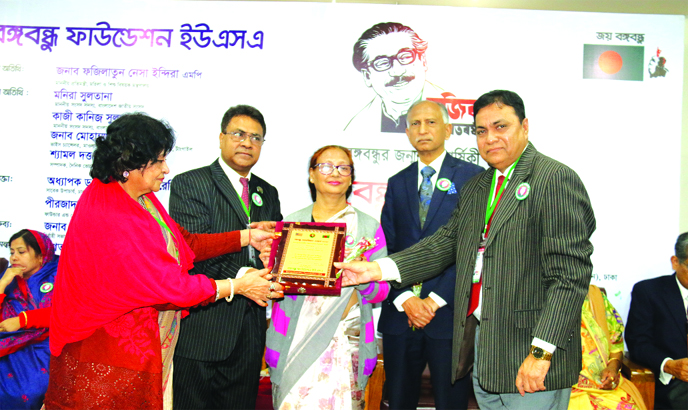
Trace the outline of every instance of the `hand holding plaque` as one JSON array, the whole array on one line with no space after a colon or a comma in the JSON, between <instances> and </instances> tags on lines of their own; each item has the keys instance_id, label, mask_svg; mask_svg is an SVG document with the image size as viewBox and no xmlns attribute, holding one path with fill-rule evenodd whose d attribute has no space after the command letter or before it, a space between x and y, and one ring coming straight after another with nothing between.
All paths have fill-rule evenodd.
<instances>
[{"instance_id":1,"label":"hand holding plaque","mask_svg":"<svg viewBox=\"0 0 688 410\"><path fill-rule=\"evenodd\" d=\"M272 271L273 279L283 286L285 294L340 295L341 291L341 279L337 274L338 270L333 267L333 263L342 261L344 257L344 241L346 233L346 224L340 223L277 222L276 231L278 238L273 240L269 265L273 266Z\"/></svg>"}]
</instances>

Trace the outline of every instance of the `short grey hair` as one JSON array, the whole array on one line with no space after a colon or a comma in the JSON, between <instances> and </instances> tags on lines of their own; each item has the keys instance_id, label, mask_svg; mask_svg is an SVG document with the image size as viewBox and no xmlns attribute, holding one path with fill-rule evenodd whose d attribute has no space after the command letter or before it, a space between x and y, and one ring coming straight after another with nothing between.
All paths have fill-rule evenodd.
<instances>
[{"instance_id":1,"label":"short grey hair","mask_svg":"<svg viewBox=\"0 0 688 410\"><path fill-rule=\"evenodd\" d=\"M437 102L429 100L424 100L420 99L413 103L410 107L406 114L406 127L409 128L410 126L408 115L413 109L417 105L424 102L434 103L439 107L442 114L442 119L445 124L450 124L449 115L446 106Z\"/></svg>"},{"instance_id":2,"label":"short grey hair","mask_svg":"<svg viewBox=\"0 0 688 410\"><path fill-rule=\"evenodd\" d=\"M679 260L681 262L685 262L688 258L688 232L684 232L678 236L677 241L675 245L675 255Z\"/></svg>"}]
</instances>

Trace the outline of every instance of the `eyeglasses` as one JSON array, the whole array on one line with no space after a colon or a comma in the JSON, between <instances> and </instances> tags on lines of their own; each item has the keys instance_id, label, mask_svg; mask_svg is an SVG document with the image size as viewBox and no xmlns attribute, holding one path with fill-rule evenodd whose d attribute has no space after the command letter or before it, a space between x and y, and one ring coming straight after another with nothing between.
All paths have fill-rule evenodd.
<instances>
[{"instance_id":1,"label":"eyeglasses","mask_svg":"<svg viewBox=\"0 0 688 410\"><path fill-rule=\"evenodd\" d=\"M353 171L353 165L340 165L336 166L332 164L328 163L320 163L315 165L313 168L318 168L319 172L324 175L328 175L332 174L333 170L336 168L338 172L341 176L350 176Z\"/></svg>"},{"instance_id":2,"label":"eyeglasses","mask_svg":"<svg viewBox=\"0 0 688 410\"><path fill-rule=\"evenodd\" d=\"M265 138L258 134L251 134L247 132L243 131L234 131L232 132L222 134L229 135L233 141L238 142L242 142L249 138L250 142L258 146L260 146L265 142Z\"/></svg>"},{"instance_id":3,"label":"eyeglasses","mask_svg":"<svg viewBox=\"0 0 688 410\"><path fill-rule=\"evenodd\" d=\"M375 71L382 72L389 70L393 64L393 60L397 61L402 65L409 65L415 61L417 52L415 50L406 48L401 50L394 56L389 57L387 56L380 56L374 59L368 66L373 68Z\"/></svg>"}]
</instances>

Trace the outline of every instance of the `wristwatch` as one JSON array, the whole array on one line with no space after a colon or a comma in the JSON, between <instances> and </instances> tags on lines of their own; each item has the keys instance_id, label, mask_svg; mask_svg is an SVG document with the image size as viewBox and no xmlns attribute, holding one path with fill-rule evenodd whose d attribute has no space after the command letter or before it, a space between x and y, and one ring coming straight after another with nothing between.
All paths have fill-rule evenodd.
<instances>
[{"instance_id":1,"label":"wristwatch","mask_svg":"<svg viewBox=\"0 0 688 410\"><path fill-rule=\"evenodd\" d=\"M539 347L533 346L531 346L530 352L536 360L544 360L551 361L552 355L552 353L548 352L543 349Z\"/></svg>"}]
</instances>

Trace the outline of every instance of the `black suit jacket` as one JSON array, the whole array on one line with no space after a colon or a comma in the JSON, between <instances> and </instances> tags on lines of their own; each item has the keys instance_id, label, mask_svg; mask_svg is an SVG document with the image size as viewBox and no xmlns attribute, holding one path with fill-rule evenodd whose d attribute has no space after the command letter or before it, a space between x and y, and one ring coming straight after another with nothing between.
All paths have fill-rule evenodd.
<instances>
[{"instance_id":1,"label":"black suit jacket","mask_svg":"<svg viewBox=\"0 0 688 410\"><path fill-rule=\"evenodd\" d=\"M219 159L210 165L177 175L172 181L170 201L170 213L173 219L192 233L217 233L245 229L248 219L242 206L240 197L227 177L219 163ZM232 353L237 340L241 335L239 331L247 309L257 316L258 323L262 324L261 330L264 334L266 326L264 308L241 296L236 296L232 302L219 301L203 307L192 309L190 315L181 322L180 335L175 354L191 359L205 361L223 361ZM241 267L251 266L247 246L241 252L219 256L196 264L190 274L203 274L214 279L234 278ZM264 205L258 206L252 201L250 211L252 221L274 220L278 221L282 219L277 190L254 173L249 182L250 196L257 192L261 197ZM257 268L262 268L261 262L257 259Z\"/></svg>"},{"instance_id":2,"label":"black suit jacket","mask_svg":"<svg viewBox=\"0 0 688 410\"><path fill-rule=\"evenodd\" d=\"M549 390L569 388L577 381L582 362L580 332L581 310L592 273L591 255L594 248L589 240L595 228L595 217L584 185L575 172L566 166L538 152L530 143L522 155L505 190L493 218L484 253L480 339L477 365L481 384L485 390L497 393L517 393L515 381L519 367L528 354L534 336L558 346L544 382ZM453 368L458 370L460 351L464 335L472 277L492 179L495 170L491 168L470 180L462 189L460 201L449 222L434 234L408 249L390 256L399 268L403 286L435 276L455 262L457 272L455 298ZM529 183L529 195L521 201L514 196L521 183Z\"/></svg>"},{"instance_id":3,"label":"black suit jacket","mask_svg":"<svg viewBox=\"0 0 688 410\"><path fill-rule=\"evenodd\" d=\"M688 357L688 343L686 335L686 313L680 291L674 274L641 281L634 285L628 319L625 334L625 338L631 359L651 369L655 375L656 400L661 401L669 387L658 381L661 363L665 358L680 359ZM677 379L671 383L681 383Z\"/></svg>"},{"instance_id":4,"label":"black suit jacket","mask_svg":"<svg viewBox=\"0 0 688 410\"><path fill-rule=\"evenodd\" d=\"M437 180L445 178L451 181L454 186L445 192L435 186L424 226L420 229L419 209L418 162L415 162L389 179L381 216L381 224L385 234L388 252L395 253L414 245L422 239L433 234L448 221L459 199L459 192L465 183L474 176L483 171L482 167L455 158L447 153L438 174ZM429 336L436 339L452 339L453 333L454 287L456 276L456 266L452 264L439 275L423 282L420 298L426 298L432 291L446 301L447 305L439 309L431 322L423 330ZM412 290L412 285L401 288L391 288L388 297L382 304L382 310L378 325L379 331L385 334L400 335L408 329L408 318L405 312L399 312L393 302L401 293Z\"/></svg>"}]
</instances>

